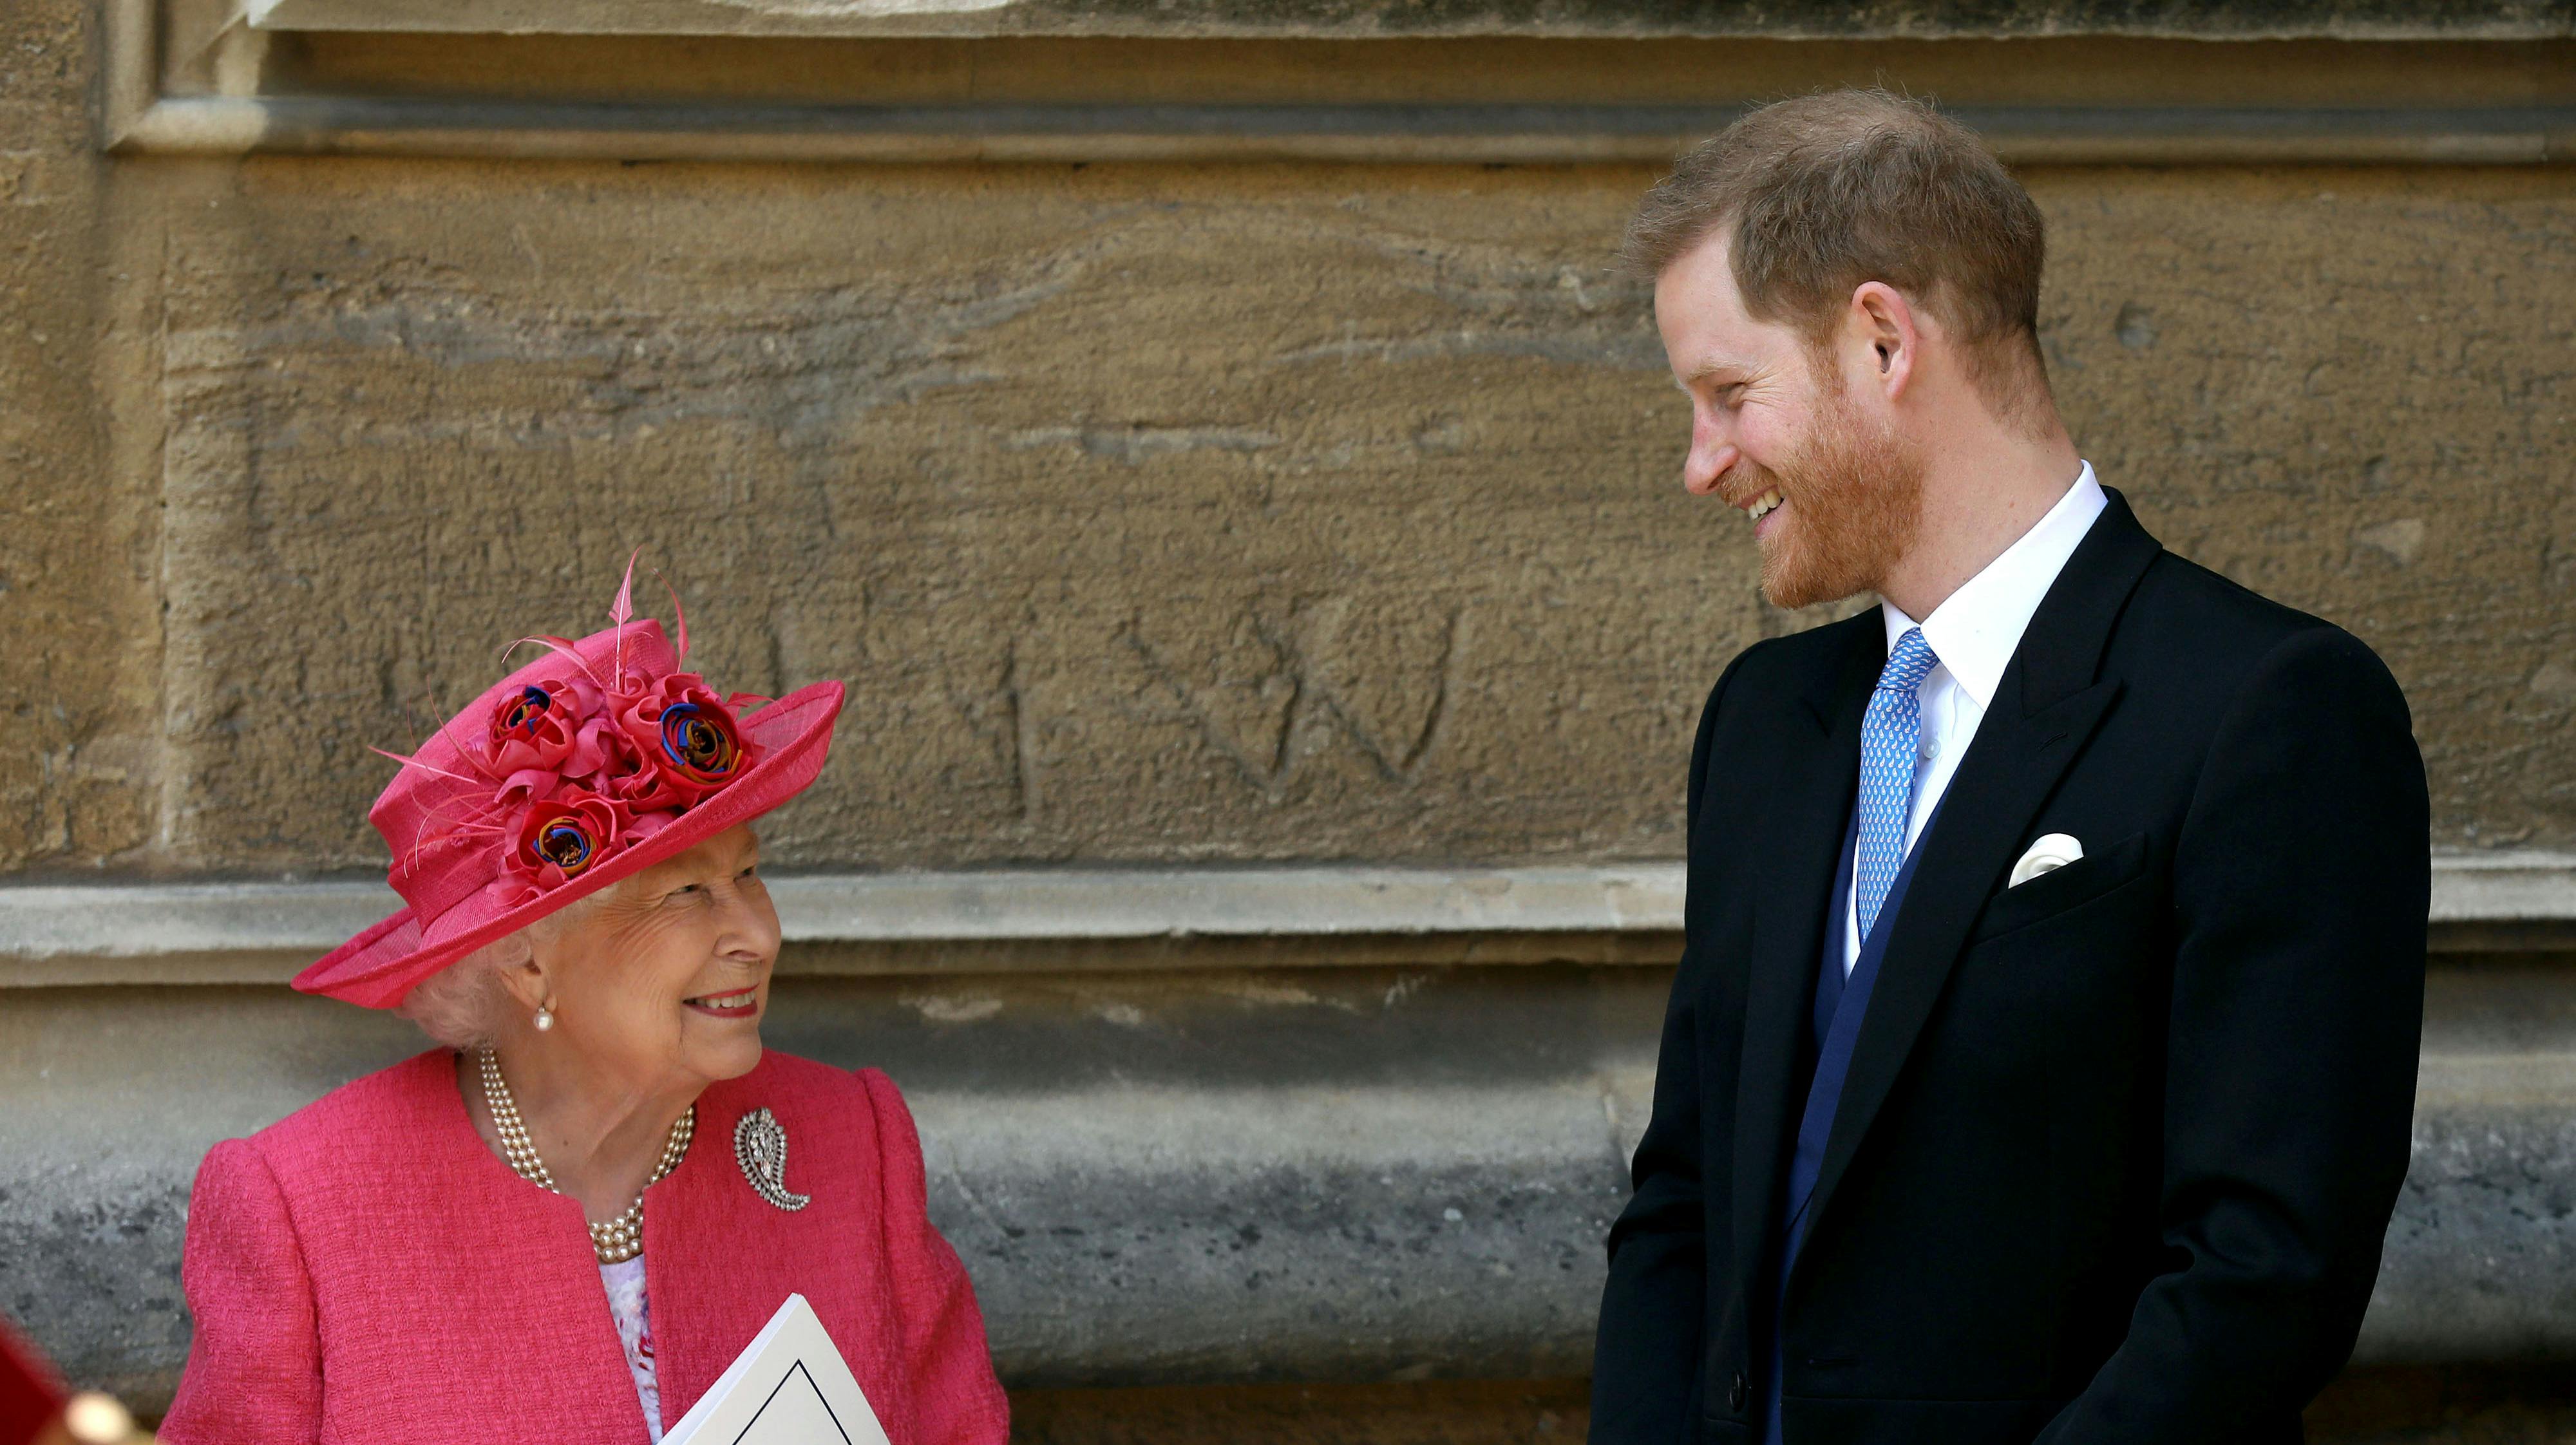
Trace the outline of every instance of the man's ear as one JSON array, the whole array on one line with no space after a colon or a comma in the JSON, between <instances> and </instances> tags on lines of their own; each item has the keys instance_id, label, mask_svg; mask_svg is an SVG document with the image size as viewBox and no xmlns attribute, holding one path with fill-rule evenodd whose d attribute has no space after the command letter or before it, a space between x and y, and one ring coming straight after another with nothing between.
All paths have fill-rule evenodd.
<instances>
[{"instance_id":1,"label":"man's ear","mask_svg":"<svg viewBox=\"0 0 2576 1445\"><path fill-rule=\"evenodd\" d=\"M1904 295L1884 282L1870 281L1854 289L1846 319L1846 332L1868 356L1864 376L1876 384L1891 403L1902 398L1921 356L1921 338L1914 311Z\"/></svg>"}]
</instances>

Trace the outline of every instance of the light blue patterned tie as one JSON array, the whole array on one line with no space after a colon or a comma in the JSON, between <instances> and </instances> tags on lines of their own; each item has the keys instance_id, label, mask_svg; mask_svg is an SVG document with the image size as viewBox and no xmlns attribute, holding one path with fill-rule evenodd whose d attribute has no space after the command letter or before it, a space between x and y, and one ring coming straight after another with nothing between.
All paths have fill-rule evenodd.
<instances>
[{"instance_id":1,"label":"light blue patterned tie","mask_svg":"<svg viewBox=\"0 0 2576 1445\"><path fill-rule=\"evenodd\" d=\"M1862 728L1854 902L1858 933L1866 940L1903 861L1905 832L1912 806L1920 737L1919 686L1940 661L1917 628L1906 631L1893 647L1866 710Z\"/></svg>"}]
</instances>

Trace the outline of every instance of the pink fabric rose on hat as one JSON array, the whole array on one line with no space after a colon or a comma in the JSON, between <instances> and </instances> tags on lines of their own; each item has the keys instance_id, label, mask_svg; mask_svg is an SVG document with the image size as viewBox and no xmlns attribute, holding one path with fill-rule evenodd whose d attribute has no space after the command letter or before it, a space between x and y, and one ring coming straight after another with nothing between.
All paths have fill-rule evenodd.
<instances>
[{"instance_id":1,"label":"pink fabric rose on hat","mask_svg":"<svg viewBox=\"0 0 2576 1445\"><path fill-rule=\"evenodd\" d=\"M500 779L493 801L507 811L550 797L566 782L588 783L612 767L615 756L614 740L598 685L576 671L528 681L493 704L486 731L487 771Z\"/></svg>"},{"instance_id":2,"label":"pink fabric rose on hat","mask_svg":"<svg viewBox=\"0 0 2576 1445\"><path fill-rule=\"evenodd\" d=\"M569 788L553 797L531 803L519 824L504 866L508 874L542 892L551 890L587 871L625 842L617 809L610 801L583 789Z\"/></svg>"},{"instance_id":3,"label":"pink fabric rose on hat","mask_svg":"<svg viewBox=\"0 0 2576 1445\"><path fill-rule=\"evenodd\" d=\"M487 744L491 770L504 777L526 771L558 771L572 755L582 723L599 712L601 696L596 684L574 673L547 677L521 685L517 691L498 700L487 725Z\"/></svg>"},{"instance_id":4,"label":"pink fabric rose on hat","mask_svg":"<svg viewBox=\"0 0 2576 1445\"><path fill-rule=\"evenodd\" d=\"M617 722L624 740L641 758L636 772L610 780L608 791L637 812L687 808L722 788L757 762L758 748L746 741L732 712L695 674L674 673L653 680L643 688L615 699Z\"/></svg>"}]
</instances>

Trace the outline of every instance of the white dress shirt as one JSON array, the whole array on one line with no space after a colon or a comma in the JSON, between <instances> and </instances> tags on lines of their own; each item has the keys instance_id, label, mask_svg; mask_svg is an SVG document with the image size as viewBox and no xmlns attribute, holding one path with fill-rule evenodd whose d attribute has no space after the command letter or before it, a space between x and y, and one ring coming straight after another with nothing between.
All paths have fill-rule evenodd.
<instances>
[{"instance_id":1,"label":"white dress shirt","mask_svg":"<svg viewBox=\"0 0 2576 1445\"><path fill-rule=\"evenodd\" d=\"M2033 614L2065 564L2108 503L2088 461L2068 491L2034 526L1918 623L1890 602L1880 604L1890 651L1907 630L1918 627L1939 662L1919 685L1920 739L1913 798L1903 843L1909 854L1974 737ZM1846 974L1857 963L1861 942L1850 898L1842 905Z\"/></svg>"}]
</instances>

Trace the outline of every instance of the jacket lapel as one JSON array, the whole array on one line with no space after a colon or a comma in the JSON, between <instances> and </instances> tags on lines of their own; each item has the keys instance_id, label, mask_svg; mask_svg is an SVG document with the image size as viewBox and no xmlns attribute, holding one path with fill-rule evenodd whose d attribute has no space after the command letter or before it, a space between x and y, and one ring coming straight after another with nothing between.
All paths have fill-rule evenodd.
<instances>
[{"instance_id":1,"label":"jacket lapel","mask_svg":"<svg viewBox=\"0 0 2576 1445\"><path fill-rule=\"evenodd\" d=\"M919 1281L904 1270L914 1262L891 1254L884 1161L904 1156L886 1140L864 1083L847 1072L769 1052L757 1069L736 1079L711 1084L698 1100L698 1136L680 1165L647 1193L646 1247L664 1419L674 1423L712 1387L792 1292L804 1295L845 1359L894 1445L911 1445L917 1438L900 1310L919 1303ZM807 1206L790 1211L766 1201L749 1182L734 1138L741 1119L766 1107L787 1137L785 1186L809 1197Z\"/></svg>"},{"instance_id":2,"label":"jacket lapel","mask_svg":"<svg viewBox=\"0 0 2576 1445\"><path fill-rule=\"evenodd\" d=\"M1800 705L1778 730L1776 753L1761 764L1773 775L1773 805L1760 814L1757 833L1737 843L1755 856L1752 942L1735 1110L1731 1213L1739 1278L1749 1281L1776 1231L1779 1176L1800 1099L1793 1096L1796 1065L1808 1031L1806 1022L1840 840L1857 786L1860 723L1885 654L1883 622L1875 608L1835 626L1847 635L1803 691Z\"/></svg>"},{"instance_id":3,"label":"jacket lapel","mask_svg":"<svg viewBox=\"0 0 2576 1445\"><path fill-rule=\"evenodd\" d=\"M812 1265L782 1247L781 1232L744 1177L735 1148L735 1130L743 1116L770 1099L773 1073L765 1055L762 1066L743 1078L713 1083L698 1098L697 1134L681 1164L647 1192L644 1226L662 1411L666 1428L677 1421L723 1373L792 1291L829 1298ZM789 1168L812 1164L791 1154ZM815 1141L799 1136L809 1155Z\"/></svg>"},{"instance_id":4,"label":"jacket lapel","mask_svg":"<svg viewBox=\"0 0 2576 1445\"><path fill-rule=\"evenodd\" d=\"M333 1411L323 1437L379 1440L542 1439L567 1445L644 1445L648 1435L578 1201L524 1181L482 1142L457 1088L455 1054L441 1048L404 1064L404 1113L381 1124L385 1159L338 1203L352 1212L344 1228L372 1244L380 1231L418 1239L423 1248L395 1248L369 1266L367 1301L408 1300L424 1308L427 1318L403 1324L405 1345L349 1393L369 1405L417 1389L423 1409L417 1417L385 1419Z\"/></svg>"},{"instance_id":5,"label":"jacket lapel","mask_svg":"<svg viewBox=\"0 0 2576 1445\"><path fill-rule=\"evenodd\" d=\"M2122 606L2161 549L2114 490L2107 507L2065 566L2035 614L1926 835L1919 840L1915 876L1897 915L1854 1050L1810 1205L1811 1236L1932 1012L1978 912L2017 856L2027 829L2117 697L2120 681L2096 678L2102 654Z\"/></svg>"}]
</instances>

